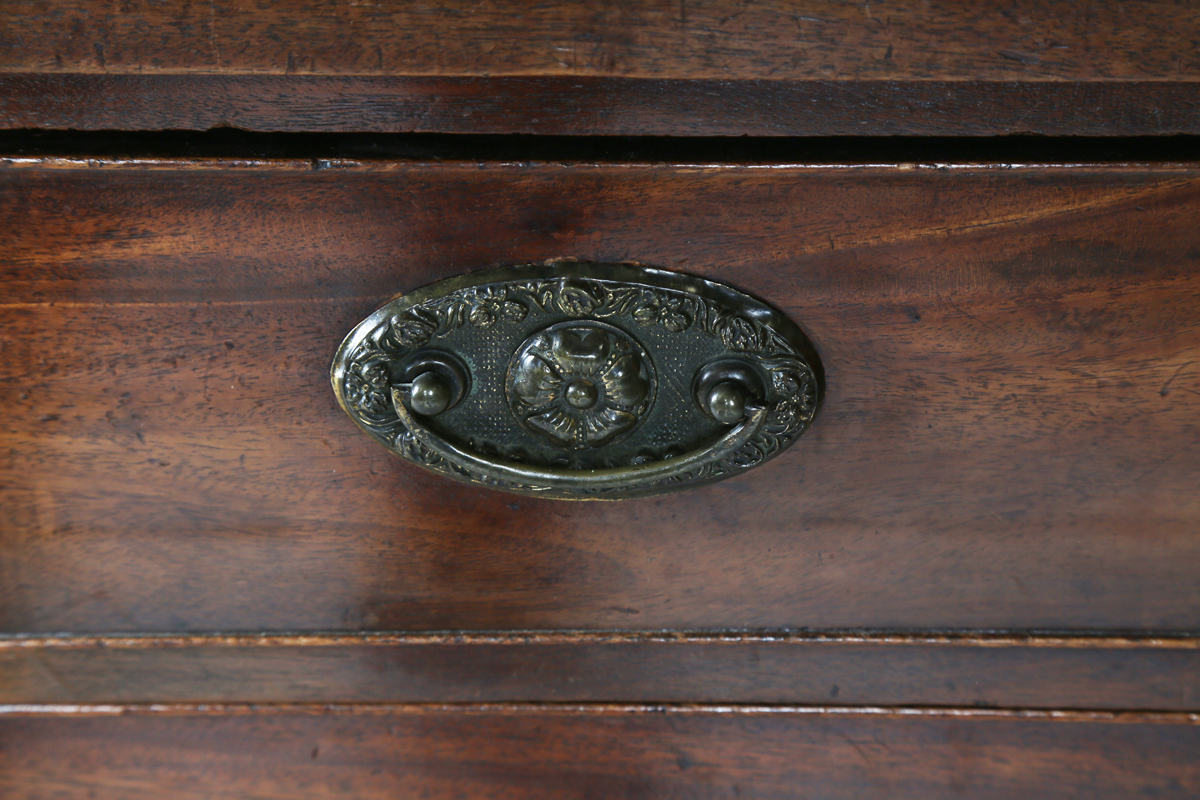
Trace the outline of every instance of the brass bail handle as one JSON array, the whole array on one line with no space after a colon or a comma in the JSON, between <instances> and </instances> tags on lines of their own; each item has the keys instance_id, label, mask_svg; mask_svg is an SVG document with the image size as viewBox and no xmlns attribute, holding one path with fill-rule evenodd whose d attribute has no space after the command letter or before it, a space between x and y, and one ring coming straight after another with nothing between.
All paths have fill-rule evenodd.
<instances>
[{"instance_id":1,"label":"brass bail handle","mask_svg":"<svg viewBox=\"0 0 1200 800\"><path fill-rule=\"evenodd\" d=\"M619 489L630 484L663 479L735 453L761 431L769 410L752 393L747 368L727 362L708 366L697 375L696 402L705 413L731 427L716 443L664 461L627 467L578 470L530 466L491 458L456 447L432 434L421 422L421 417L433 417L447 410L455 401L457 384L446 377L462 368L449 361L437 364L430 359L423 363L423 370L410 382L392 388L393 405L403 425L420 444L457 466L518 484L541 485L557 488Z\"/></svg>"},{"instance_id":2,"label":"brass bail handle","mask_svg":"<svg viewBox=\"0 0 1200 800\"><path fill-rule=\"evenodd\" d=\"M813 346L795 325L771 307L730 287L695 277L632 265L566 261L481 271L437 283L391 301L358 325L339 347L330 375L340 403L362 429L403 458L447 477L508 491L562 499L616 499L657 494L731 477L777 456L808 428L820 404L823 374Z\"/></svg>"}]
</instances>

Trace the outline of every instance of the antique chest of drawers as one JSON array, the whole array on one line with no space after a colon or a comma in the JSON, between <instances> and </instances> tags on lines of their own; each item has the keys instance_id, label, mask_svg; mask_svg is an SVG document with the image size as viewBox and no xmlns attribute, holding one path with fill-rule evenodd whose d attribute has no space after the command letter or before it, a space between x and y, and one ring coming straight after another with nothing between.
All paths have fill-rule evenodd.
<instances>
[{"instance_id":1,"label":"antique chest of drawers","mask_svg":"<svg viewBox=\"0 0 1200 800\"><path fill-rule=\"evenodd\" d=\"M1189 3L443 3L41 3L0 3L0 586L0 791L5 798L760 797L865 798L1194 797L1200 794L1200 127L1200 9ZM571 502L453 480L390 454L340 408L329 371L343 337L393 296L492 268L573 269L582 262L658 270L742 291L800 327L821 380L810 428L774 459L722 481L628 500ZM499 300L465 309L457 320L478 348L469 379L514 357L488 314L533 319ZM671 327L664 306L586 324L651 347L641 322ZM691 373L652 354L659 401L694 390Z\"/></svg>"}]
</instances>

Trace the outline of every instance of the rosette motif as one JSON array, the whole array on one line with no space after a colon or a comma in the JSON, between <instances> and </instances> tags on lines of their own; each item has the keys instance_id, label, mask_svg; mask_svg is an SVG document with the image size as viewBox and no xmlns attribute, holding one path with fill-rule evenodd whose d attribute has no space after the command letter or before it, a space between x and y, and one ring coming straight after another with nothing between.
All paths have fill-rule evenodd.
<instances>
[{"instance_id":1,"label":"rosette motif","mask_svg":"<svg viewBox=\"0 0 1200 800\"><path fill-rule=\"evenodd\" d=\"M515 355L510 370L508 385L510 405L524 427L558 447L573 449L597 448L610 443L634 429L648 410L653 399L654 381L648 357L630 337L613 327L599 323L563 323L536 334L524 343Z\"/></svg>"}]
</instances>

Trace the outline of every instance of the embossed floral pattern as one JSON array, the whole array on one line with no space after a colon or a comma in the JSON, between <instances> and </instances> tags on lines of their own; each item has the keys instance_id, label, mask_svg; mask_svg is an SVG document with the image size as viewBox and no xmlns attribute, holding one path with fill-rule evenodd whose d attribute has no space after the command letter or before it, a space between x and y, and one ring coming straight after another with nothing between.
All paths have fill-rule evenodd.
<instances>
[{"instance_id":1,"label":"embossed floral pattern","mask_svg":"<svg viewBox=\"0 0 1200 800\"><path fill-rule=\"evenodd\" d=\"M772 321L771 315L748 297L729 304L717 296L586 270L566 261L557 266L573 274L546 276L542 268L529 268L530 275L479 283L420 300L393 300L345 359L338 390L345 409L371 434L412 461L457 479L544 496L617 496L664 491L742 471L777 454L810 425L819 403L819 385L812 366ZM467 442L467 448L502 460L585 469L616 466L631 453L627 448L615 462L605 444L638 443L630 464L653 463L678 455L640 428L658 394L653 364L629 331L644 331L648 344L659 347L664 331L675 334L699 333L759 367L767 380L769 413L760 430L742 448L721 458L629 487L555 489L514 483L437 455L406 430L393 405L391 384L405 360L418 348L444 346L438 341L471 327L487 337L507 335L513 326L536 331L543 325L551 326L528 338L508 363L501 393L516 416L502 425L519 425L554 447L573 452L551 456L527 443L487 437ZM561 329L574 329L571 335L552 336Z\"/></svg>"},{"instance_id":2,"label":"embossed floral pattern","mask_svg":"<svg viewBox=\"0 0 1200 800\"><path fill-rule=\"evenodd\" d=\"M595 311L602 303L596 292L590 291L589 287L580 282L570 281L562 281L558 287L556 293L557 305L564 313L574 316L585 316Z\"/></svg>"},{"instance_id":3,"label":"embossed floral pattern","mask_svg":"<svg viewBox=\"0 0 1200 800\"><path fill-rule=\"evenodd\" d=\"M668 330L674 333L678 333L687 329L693 322L692 316L688 310L690 298L662 298L652 295L652 301L639 306L632 311L633 318L642 324L649 325L660 323Z\"/></svg>"},{"instance_id":4,"label":"embossed floral pattern","mask_svg":"<svg viewBox=\"0 0 1200 800\"><path fill-rule=\"evenodd\" d=\"M392 330L397 342L406 347L419 347L424 345L432 339L438 328L439 322L437 317L427 309L417 308L410 310L403 315L394 319L392 323Z\"/></svg>"},{"instance_id":5,"label":"embossed floral pattern","mask_svg":"<svg viewBox=\"0 0 1200 800\"><path fill-rule=\"evenodd\" d=\"M734 352L755 352L761 350L765 344L762 340L762 328L744 317L738 316L733 316L720 320L715 327L718 335L724 345Z\"/></svg>"},{"instance_id":6,"label":"embossed floral pattern","mask_svg":"<svg viewBox=\"0 0 1200 800\"><path fill-rule=\"evenodd\" d=\"M526 428L559 447L574 449L603 446L632 430L648 410L653 392L653 380L646 357L630 338L614 328L593 324L562 324L535 335L518 350L510 371L509 402Z\"/></svg>"},{"instance_id":7,"label":"embossed floral pattern","mask_svg":"<svg viewBox=\"0 0 1200 800\"><path fill-rule=\"evenodd\" d=\"M384 363L377 361L352 365L346 376L346 398L351 406L365 413L372 414L388 413L390 407L387 391L390 379L389 370Z\"/></svg>"},{"instance_id":8,"label":"embossed floral pattern","mask_svg":"<svg viewBox=\"0 0 1200 800\"><path fill-rule=\"evenodd\" d=\"M508 299L505 289L497 287L486 287L475 291L470 297L471 309L468 315L469 321L477 327L490 327L499 319L503 318L512 321L521 321L528 313L526 307L521 304Z\"/></svg>"}]
</instances>

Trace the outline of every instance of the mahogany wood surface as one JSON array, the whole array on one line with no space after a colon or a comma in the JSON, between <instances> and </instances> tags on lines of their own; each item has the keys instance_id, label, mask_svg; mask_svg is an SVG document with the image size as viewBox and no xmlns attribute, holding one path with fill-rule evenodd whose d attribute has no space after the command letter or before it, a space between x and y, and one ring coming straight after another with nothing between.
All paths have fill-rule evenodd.
<instances>
[{"instance_id":1,"label":"mahogany wood surface","mask_svg":"<svg viewBox=\"0 0 1200 800\"><path fill-rule=\"evenodd\" d=\"M1195 719L1101 723L1088 719L979 718L974 714L912 715L798 713L785 709L757 713L671 712L667 709L536 712L514 709L404 711L360 709L358 714L269 713L202 715L0 717L0 792L12 800L176 798L438 798L852 798L888 800L896 798L999 800L1003 798L1194 798L1200 791L1200 728Z\"/></svg>"},{"instance_id":2,"label":"mahogany wood surface","mask_svg":"<svg viewBox=\"0 0 1200 800\"><path fill-rule=\"evenodd\" d=\"M1200 8L1175 1L1063 0L900 0L878 5L819 0L708 0L698 3L657 0L552 4L521 0L481 3L465 0L426 4L387 0L370 3L330 3L319 0L260 0L254 4L217 0L198 5L181 0L128 0L116 8L99 0L7 0L1 30L6 46L0 52L0 69L7 71L126 73L153 72L468 76L545 75L706 79L1047 80L1200 79Z\"/></svg>"},{"instance_id":3,"label":"mahogany wood surface","mask_svg":"<svg viewBox=\"0 0 1200 800\"><path fill-rule=\"evenodd\" d=\"M580 636L560 633L533 637L432 637L294 636L263 640L259 636L79 641L0 641L0 703L196 703L381 702L428 703L501 702L606 702L794 704L812 705L1200 711L1200 649L1195 641L996 640L988 637L945 641L841 637L829 639L716 639L697 637Z\"/></svg>"},{"instance_id":4,"label":"mahogany wood surface","mask_svg":"<svg viewBox=\"0 0 1200 800\"><path fill-rule=\"evenodd\" d=\"M5 290L0 318L0 506L0 618L5 631L686 629L964 629L1193 631L1200 627L1200 360L1200 172L1194 166L720 167L426 163L221 162L114 164L33 159L0 171L0 264ZM405 464L366 438L335 405L326 372L341 336L391 294L471 269L568 256L606 261L634 260L727 282L778 306L805 329L824 359L829 395L810 433L779 459L736 479L672 496L610 503L543 502L452 483Z\"/></svg>"},{"instance_id":5,"label":"mahogany wood surface","mask_svg":"<svg viewBox=\"0 0 1200 800\"><path fill-rule=\"evenodd\" d=\"M1049 135L1115 137L1200 133L1200 6L1166 0L900 0L880 4L809 0L583 3L294 0L8 0L0 11L0 143L28 155L0 160L0 790L4 798L783 798L1193 798L1200 792L1200 166L1178 146L1136 164L1058 156L928 164L890 158L708 159L666 137L620 163L553 156L544 136L821 137ZM398 460L366 438L335 405L326 374L343 334L390 295L469 270L565 257L641 263L727 282L778 307L803 326L824 358L828 397L812 431L778 460L731 481L671 496L609 504L524 499L452 483ZM383 133L534 134L524 157L400 159ZM303 152L322 136L350 133L371 162ZM181 141L220 128L245 146L207 159ZM105 131L107 154L53 157L80 130ZM143 131L162 157L123 149L119 132Z\"/></svg>"},{"instance_id":6,"label":"mahogany wood surface","mask_svg":"<svg viewBox=\"0 0 1200 800\"><path fill-rule=\"evenodd\" d=\"M1200 9L1175 1L1038 0L897 0L881 6L824 0L797 0L677 2L673 0L548 4L526 0L451 0L434 5L385 0L364 4L331 4L317 0L259 0L253 6L231 0L205 2L129 0L117 8L97 0L7 0L1 29L6 45L0 52L0 67L7 71L130 73L147 72L218 72L338 74L397 74L401 76L585 76L714 79L918 79L1051 80L1200 79Z\"/></svg>"},{"instance_id":7,"label":"mahogany wood surface","mask_svg":"<svg viewBox=\"0 0 1200 800\"><path fill-rule=\"evenodd\" d=\"M254 3L127 0L117 6L98 0L9 0L0 21L0 127L151 130L232 126L256 130L423 131L478 133L725 135L985 135L1020 132L1068 135L1128 135L1200 132L1200 10L1188 2L899 0L882 5L831 0L705 1L628 0L619 3L451 2L264 0Z\"/></svg>"},{"instance_id":8,"label":"mahogany wood surface","mask_svg":"<svg viewBox=\"0 0 1200 800\"><path fill-rule=\"evenodd\" d=\"M568 77L428 77L229 74L115 74L59 73L0 74L0 129L203 130L229 127L255 131L439 132L461 134L740 136L986 136L1021 133L1067 136L1131 136L1200 133L1200 91L1196 82L1168 80L1101 82L807 80L803 81Z\"/></svg>"}]
</instances>

